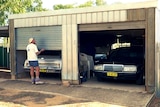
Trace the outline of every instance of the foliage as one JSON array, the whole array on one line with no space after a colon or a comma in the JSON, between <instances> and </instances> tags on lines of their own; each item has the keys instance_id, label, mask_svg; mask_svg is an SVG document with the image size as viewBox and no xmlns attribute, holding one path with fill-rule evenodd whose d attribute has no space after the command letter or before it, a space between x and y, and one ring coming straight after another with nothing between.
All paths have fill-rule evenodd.
<instances>
[{"instance_id":1,"label":"foliage","mask_svg":"<svg viewBox=\"0 0 160 107\"><path fill-rule=\"evenodd\" d=\"M74 8L74 5L73 4L61 5L63 4L58 4L53 6L54 10L65 9Z\"/></svg>"},{"instance_id":2,"label":"foliage","mask_svg":"<svg viewBox=\"0 0 160 107\"><path fill-rule=\"evenodd\" d=\"M94 2L90 0L90 1L85 2L84 4L79 4L81 5L77 6L78 8L87 7L92 7L94 4Z\"/></svg>"},{"instance_id":3,"label":"foliage","mask_svg":"<svg viewBox=\"0 0 160 107\"><path fill-rule=\"evenodd\" d=\"M29 12L42 11L46 11L47 9L42 8L42 0L0 0L0 25L6 25L7 23L8 15L12 14L16 14ZM77 8L88 7L97 6L104 5L106 4L105 0L96 0L96 2L93 1L93 0L89 0L83 4L78 5L74 4L69 4L63 5L61 4L53 5L53 9L55 10L64 9Z\"/></svg>"},{"instance_id":4,"label":"foliage","mask_svg":"<svg viewBox=\"0 0 160 107\"><path fill-rule=\"evenodd\" d=\"M96 0L96 6L105 5L106 5L106 2L103 0Z\"/></svg>"},{"instance_id":5,"label":"foliage","mask_svg":"<svg viewBox=\"0 0 160 107\"><path fill-rule=\"evenodd\" d=\"M8 20L8 15L11 14L16 14L29 12L36 11L44 11L47 9L43 9L42 6L42 1L40 0L0 0L0 11L1 9L0 14L0 25L5 25L6 23L7 18Z\"/></svg>"},{"instance_id":6,"label":"foliage","mask_svg":"<svg viewBox=\"0 0 160 107\"><path fill-rule=\"evenodd\" d=\"M70 4L64 5L61 4L53 5L53 9L55 10L64 9L77 8L89 7L96 6L105 5L106 4L105 0L96 0L96 2L92 1L93 0L89 0L83 4L78 5L74 4Z\"/></svg>"}]
</instances>

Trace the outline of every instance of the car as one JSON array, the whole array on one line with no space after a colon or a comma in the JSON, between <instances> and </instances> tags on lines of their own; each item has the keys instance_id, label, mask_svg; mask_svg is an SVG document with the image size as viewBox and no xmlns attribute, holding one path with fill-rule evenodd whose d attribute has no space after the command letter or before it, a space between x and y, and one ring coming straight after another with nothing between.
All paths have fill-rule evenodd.
<instances>
[{"instance_id":1,"label":"car","mask_svg":"<svg viewBox=\"0 0 160 107\"><path fill-rule=\"evenodd\" d=\"M107 60L107 55L103 53L97 53L96 55L95 53L94 63L97 64L101 62L105 62L103 61Z\"/></svg>"},{"instance_id":2,"label":"car","mask_svg":"<svg viewBox=\"0 0 160 107\"><path fill-rule=\"evenodd\" d=\"M40 72L47 73L61 73L62 67L62 61L60 57L49 56L45 55L42 55L38 57L39 66L40 68ZM30 66L28 60L26 59L24 63L24 71L30 71Z\"/></svg>"},{"instance_id":3,"label":"car","mask_svg":"<svg viewBox=\"0 0 160 107\"><path fill-rule=\"evenodd\" d=\"M107 61L99 63L94 66L94 73L98 80L101 81L104 79L109 79L107 78L113 79L130 80L135 80L137 84L144 84L145 75L144 64L144 51L143 47L119 47L121 48L112 49L107 57Z\"/></svg>"},{"instance_id":4,"label":"car","mask_svg":"<svg viewBox=\"0 0 160 107\"><path fill-rule=\"evenodd\" d=\"M94 65L94 61L92 56L88 55L85 53L80 52L79 55L79 70L80 78L80 82L86 82L88 77L89 79L92 75L93 76Z\"/></svg>"}]
</instances>

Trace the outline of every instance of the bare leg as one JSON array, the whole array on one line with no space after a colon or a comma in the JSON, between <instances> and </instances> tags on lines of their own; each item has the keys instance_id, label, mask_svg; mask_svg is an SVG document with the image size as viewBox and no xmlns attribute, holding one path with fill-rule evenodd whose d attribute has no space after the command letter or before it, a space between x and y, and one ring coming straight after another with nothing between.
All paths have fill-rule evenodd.
<instances>
[{"instance_id":1,"label":"bare leg","mask_svg":"<svg viewBox=\"0 0 160 107\"><path fill-rule=\"evenodd\" d=\"M38 65L36 68L35 66L36 70L36 78L39 78L40 72L39 71L40 69Z\"/></svg>"},{"instance_id":2,"label":"bare leg","mask_svg":"<svg viewBox=\"0 0 160 107\"><path fill-rule=\"evenodd\" d=\"M34 67L30 67L30 74L32 83L33 85L35 80L34 77Z\"/></svg>"},{"instance_id":3,"label":"bare leg","mask_svg":"<svg viewBox=\"0 0 160 107\"><path fill-rule=\"evenodd\" d=\"M31 78L34 78L34 67L30 67L30 74Z\"/></svg>"}]
</instances>

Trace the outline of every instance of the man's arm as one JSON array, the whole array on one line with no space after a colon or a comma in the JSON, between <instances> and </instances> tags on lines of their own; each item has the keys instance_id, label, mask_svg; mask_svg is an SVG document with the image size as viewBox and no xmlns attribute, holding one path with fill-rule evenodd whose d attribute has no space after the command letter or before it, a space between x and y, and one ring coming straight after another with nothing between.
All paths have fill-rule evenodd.
<instances>
[{"instance_id":1,"label":"man's arm","mask_svg":"<svg viewBox=\"0 0 160 107\"><path fill-rule=\"evenodd\" d=\"M36 55L38 55L45 50L43 49L39 50L41 51L36 52Z\"/></svg>"}]
</instances>

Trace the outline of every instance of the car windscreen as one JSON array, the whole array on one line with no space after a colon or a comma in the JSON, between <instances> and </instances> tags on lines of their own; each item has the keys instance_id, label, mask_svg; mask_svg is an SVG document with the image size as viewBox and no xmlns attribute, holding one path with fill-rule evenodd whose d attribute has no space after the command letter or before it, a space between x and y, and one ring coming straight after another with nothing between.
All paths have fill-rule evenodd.
<instances>
[{"instance_id":1,"label":"car windscreen","mask_svg":"<svg viewBox=\"0 0 160 107\"><path fill-rule=\"evenodd\" d=\"M50 50L46 50L43 52L39 55L38 54L38 58L48 58L46 59L51 58L61 58L61 51L54 51Z\"/></svg>"},{"instance_id":2,"label":"car windscreen","mask_svg":"<svg viewBox=\"0 0 160 107\"><path fill-rule=\"evenodd\" d=\"M122 62L127 63L141 63L143 60L144 56L143 55L143 51L139 49L125 48L117 48L119 49L115 49L111 51L109 57L108 55L108 60L112 62L114 61L115 62L121 62L124 63Z\"/></svg>"}]
</instances>

